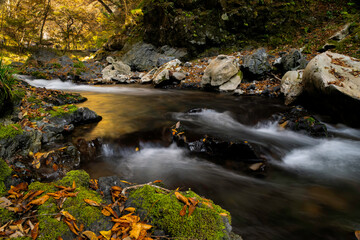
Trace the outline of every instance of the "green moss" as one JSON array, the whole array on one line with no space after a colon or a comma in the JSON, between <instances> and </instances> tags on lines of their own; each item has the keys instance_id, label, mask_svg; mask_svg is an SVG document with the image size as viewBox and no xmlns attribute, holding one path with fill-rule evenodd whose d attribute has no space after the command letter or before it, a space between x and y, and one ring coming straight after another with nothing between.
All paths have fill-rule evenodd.
<instances>
[{"instance_id":1,"label":"green moss","mask_svg":"<svg viewBox=\"0 0 360 240\"><path fill-rule=\"evenodd\" d=\"M36 78L41 79L49 79L49 76L46 74L42 72L38 71L34 71L34 72L29 73Z\"/></svg>"},{"instance_id":2,"label":"green moss","mask_svg":"<svg viewBox=\"0 0 360 240\"><path fill-rule=\"evenodd\" d=\"M51 67L57 69L58 69L62 68L61 64L57 63L52 63Z\"/></svg>"},{"instance_id":3,"label":"green moss","mask_svg":"<svg viewBox=\"0 0 360 240\"><path fill-rule=\"evenodd\" d=\"M63 205L63 210L67 211L74 216L77 220L78 225L84 224L86 228L104 218L99 208L93 207L86 204L83 200L86 199L90 199L100 203L104 202L103 201L100 195L96 192L88 188L88 184L90 179L89 175L83 170L79 170L75 171L70 171L63 179L53 183L45 183L35 182L29 185L29 190L45 190L44 194L46 193L58 191L53 185L72 186L73 181L75 181L77 187L75 192L79 192L77 196L67 198ZM57 221L53 216L61 211L56 206L55 200L52 198L42 205L38 207L40 234L39 239L56 239L58 236L69 235L69 227L61 221Z\"/></svg>"},{"instance_id":4,"label":"green moss","mask_svg":"<svg viewBox=\"0 0 360 240\"><path fill-rule=\"evenodd\" d=\"M227 213L229 222L230 222L230 214L219 206L216 205L211 202L213 207L212 209L203 204L199 204L198 206L190 217L188 215L180 216L179 213L184 205L177 199L173 193L167 194L161 192L157 189L150 186L146 186L130 193L129 199L133 199L132 203L137 207L147 211L148 217L152 222L152 224L164 230L173 237L192 239L223 239L225 236L225 226L220 213ZM183 193L186 197L194 197L201 201L204 200L195 193L191 191Z\"/></svg>"},{"instance_id":5,"label":"green moss","mask_svg":"<svg viewBox=\"0 0 360 240\"><path fill-rule=\"evenodd\" d=\"M6 188L4 182L11 174L12 170L11 169L4 160L0 158L0 195L4 194L6 192Z\"/></svg>"},{"instance_id":6,"label":"green moss","mask_svg":"<svg viewBox=\"0 0 360 240\"><path fill-rule=\"evenodd\" d=\"M23 131L20 125L18 124L10 124L6 126L2 125L0 125L0 139L12 138L18 135L23 133ZM15 129L17 128L18 130Z\"/></svg>"},{"instance_id":7,"label":"green moss","mask_svg":"<svg viewBox=\"0 0 360 240\"><path fill-rule=\"evenodd\" d=\"M78 107L72 104L69 105L55 106L50 110L45 110L44 108L40 108L39 111L40 113L44 113L48 115L50 117L60 117L65 115L70 114L78 110ZM39 116L34 118L36 120L40 120L44 117ZM32 101L37 102L39 101L35 98L32 99Z\"/></svg>"},{"instance_id":8,"label":"green moss","mask_svg":"<svg viewBox=\"0 0 360 240\"><path fill-rule=\"evenodd\" d=\"M83 170L74 170L69 172L68 172L65 177L61 180L58 183L64 186L72 186L73 181L75 181L77 186L89 187L90 176Z\"/></svg>"},{"instance_id":9,"label":"green moss","mask_svg":"<svg viewBox=\"0 0 360 240\"><path fill-rule=\"evenodd\" d=\"M0 208L0 224L1 226L13 219L14 219L14 214L6 209Z\"/></svg>"}]
</instances>

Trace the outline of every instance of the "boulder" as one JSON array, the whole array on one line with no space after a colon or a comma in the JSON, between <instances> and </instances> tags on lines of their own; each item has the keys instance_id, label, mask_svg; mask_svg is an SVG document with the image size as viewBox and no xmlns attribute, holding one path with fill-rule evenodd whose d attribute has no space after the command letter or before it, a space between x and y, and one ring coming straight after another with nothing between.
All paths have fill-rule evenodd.
<instances>
[{"instance_id":1,"label":"boulder","mask_svg":"<svg viewBox=\"0 0 360 240\"><path fill-rule=\"evenodd\" d=\"M114 80L117 81L121 82L125 82L124 79L123 75L128 75L131 73L131 69L130 66L127 65L120 61L116 61L111 57L109 57L107 58L108 62L112 62L111 64L105 67L102 71L102 77L105 82L109 82Z\"/></svg>"},{"instance_id":2,"label":"boulder","mask_svg":"<svg viewBox=\"0 0 360 240\"><path fill-rule=\"evenodd\" d=\"M296 71L288 71L283 77L281 81L281 92L284 94L285 98L285 104L288 105L292 103L302 94L303 90L303 81L302 83L303 77L303 70L300 70Z\"/></svg>"},{"instance_id":3,"label":"boulder","mask_svg":"<svg viewBox=\"0 0 360 240\"><path fill-rule=\"evenodd\" d=\"M165 63L177 58L179 59L184 57L188 54L185 50L181 49L176 49L165 46L161 48L157 48L151 44L144 43L142 42L138 42L130 47L129 51L128 51L120 58L124 63L129 65L133 70L142 71L148 71L154 68L159 66L159 64Z\"/></svg>"},{"instance_id":4,"label":"boulder","mask_svg":"<svg viewBox=\"0 0 360 240\"><path fill-rule=\"evenodd\" d=\"M126 75L131 73L131 69L130 66L127 65L120 61L115 61L117 62L113 62L112 65L113 65L115 70L116 70L121 74Z\"/></svg>"},{"instance_id":5,"label":"boulder","mask_svg":"<svg viewBox=\"0 0 360 240\"><path fill-rule=\"evenodd\" d=\"M323 112L332 114L334 118L345 122L351 125L357 126L360 124L358 114L354 114L354 109L360 109L360 60L336 53L329 52L325 52L312 59L304 71L303 77L304 89L307 95L309 105L316 107Z\"/></svg>"},{"instance_id":6,"label":"boulder","mask_svg":"<svg viewBox=\"0 0 360 240\"><path fill-rule=\"evenodd\" d=\"M263 77L266 73L270 72L272 68L271 67L270 63L268 61L268 55L265 49L261 48L251 55L244 56L243 59L243 63L241 66L241 70L243 71L244 75L245 78L258 77Z\"/></svg>"},{"instance_id":7,"label":"boulder","mask_svg":"<svg viewBox=\"0 0 360 240\"><path fill-rule=\"evenodd\" d=\"M311 60L304 72L303 80L306 88L306 91L311 93L320 92L328 96L335 95L341 95L360 102L360 60L352 58L348 56L330 52L326 52L317 56Z\"/></svg>"},{"instance_id":8,"label":"boulder","mask_svg":"<svg viewBox=\"0 0 360 240\"><path fill-rule=\"evenodd\" d=\"M148 72L148 73L141 77L140 83L141 82L143 84L152 82L153 78L153 75L157 72L158 68L153 68L153 69Z\"/></svg>"},{"instance_id":9,"label":"boulder","mask_svg":"<svg viewBox=\"0 0 360 240\"><path fill-rule=\"evenodd\" d=\"M347 23L341 30L337 32L328 39L330 40L337 41L341 41L347 37L350 33L351 23Z\"/></svg>"},{"instance_id":10,"label":"boulder","mask_svg":"<svg viewBox=\"0 0 360 240\"><path fill-rule=\"evenodd\" d=\"M218 88L225 91L230 90L235 90L242 80L241 76L242 76L241 72L239 75L239 67L237 66L235 58L228 56L224 55L220 55L211 62L205 70L201 83L202 87L220 87Z\"/></svg>"},{"instance_id":11,"label":"boulder","mask_svg":"<svg viewBox=\"0 0 360 240\"><path fill-rule=\"evenodd\" d=\"M153 78L153 84L158 87L166 85L170 83L169 80L171 80L170 76L172 76L172 69L180 65L181 63L181 61L177 59L176 59L167 63L162 66L154 73Z\"/></svg>"},{"instance_id":12,"label":"boulder","mask_svg":"<svg viewBox=\"0 0 360 240\"><path fill-rule=\"evenodd\" d=\"M186 74L185 74L182 72L173 72L172 75L173 78L178 81L184 80L186 78Z\"/></svg>"}]
</instances>

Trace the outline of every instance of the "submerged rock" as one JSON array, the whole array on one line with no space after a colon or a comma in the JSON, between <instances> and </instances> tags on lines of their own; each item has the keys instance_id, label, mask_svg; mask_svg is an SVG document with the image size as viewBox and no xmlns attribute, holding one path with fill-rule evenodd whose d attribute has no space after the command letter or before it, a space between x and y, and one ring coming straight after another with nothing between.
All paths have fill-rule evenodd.
<instances>
[{"instance_id":1,"label":"submerged rock","mask_svg":"<svg viewBox=\"0 0 360 240\"><path fill-rule=\"evenodd\" d=\"M294 107L285 113L281 114L281 118L279 122L279 125L284 128L289 130L303 133L309 135L313 137L327 137L329 136L326 125L322 123L317 119L306 111L303 107L298 106Z\"/></svg>"}]
</instances>

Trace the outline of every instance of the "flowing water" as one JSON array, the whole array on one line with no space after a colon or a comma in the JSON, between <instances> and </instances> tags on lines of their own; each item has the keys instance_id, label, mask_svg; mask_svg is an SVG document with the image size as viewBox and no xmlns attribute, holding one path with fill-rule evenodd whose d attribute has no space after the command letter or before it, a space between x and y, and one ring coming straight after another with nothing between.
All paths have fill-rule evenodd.
<instances>
[{"instance_id":1,"label":"flowing water","mask_svg":"<svg viewBox=\"0 0 360 240\"><path fill-rule=\"evenodd\" d=\"M232 213L234 231L247 239L355 239L354 230L360 229L360 130L341 125L326 125L333 137L326 139L314 138L301 134L280 129L272 116L287 110L281 100L258 97L235 97L230 95L192 91L161 90L143 86L80 86L58 80L28 80L31 85L79 92L89 100L79 105L89 107L104 118L100 123L78 127L72 136L75 140L79 136L89 140L99 137L103 138L102 153L95 161L81 163L83 167L94 177L117 175L131 182L142 183L161 179L170 188L191 189L212 200ZM215 164L207 159L195 156L184 149L169 143L169 136L166 130L178 121L187 126L192 133L199 135L207 134L231 141L245 140L258 148L269 163L269 168L265 177L257 178L248 174ZM192 108L206 108L206 110L195 113L185 113ZM327 116L317 116L325 120ZM137 153L135 147L141 148Z\"/></svg>"}]
</instances>

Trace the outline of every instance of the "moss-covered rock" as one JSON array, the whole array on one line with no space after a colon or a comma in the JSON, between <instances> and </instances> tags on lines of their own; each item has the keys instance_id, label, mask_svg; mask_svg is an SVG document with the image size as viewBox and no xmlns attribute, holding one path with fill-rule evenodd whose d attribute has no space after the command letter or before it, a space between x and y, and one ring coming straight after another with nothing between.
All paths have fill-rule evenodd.
<instances>
[{"instance_id":1,"label":"moss-covered rock","mask_svg":"<svg viewBox=\"0 0 360 240\"><path fill-rule=\"evenodd\" d=\"M4 160L0 158L0 196L6 192L6 188L4 182L10 175L12 171L11 169Z\"/></svg>"},{"instance_id":2,"label":"moss-covered rock","mask_svg":"<svg viewBox=\"0 0 360 240\"><path fill-rule=\"evenodd\" d=\"M35 182L29 185L29 190L41 190L45 191L44 194L52 192L58 191L54 185L71 186L74 180L77 187L75 192L78 192L77 196L67 198L63 205L62 210L68 211L71 214L77 219L77 225L84 224L86 230L90 230L98 233L101 230L109 230L111 222L102 215L100 209L95 207L90 206L85 203L83 199L90 199L99 203L103 202L101 196L96 192L88 188L88 184L90 179L89 175L83 170L71 171L62 179L54 183L45 183ZM60 236L64 239L72 239L76 236L69 231L68 225L61 221L57 221L53 216L61 211L56 206L56 201L52 198L38 208L40 234L38 239L55 239Z\"/></svg>"},{"instance_id":3,"label":"moss-covered rock","mask_svg":"<svg viewBox=\"0 0 360 240\"><path fill-rule=\"evenodd\" d=\"M23 133L23 131L20 125L18 124L11 124L7 125L0 125L0 139L12 138Z\"/></svg>"},{"instance_id":4,"label":"moss-covered rock","mask_svg":"<svg viewBox=\"0 0 360 240\"><path fill-rule=\"evenodd\" d=\"M2 226L6 223L13 219L14 218L14 214L6 209L0 208L0 225Z\"/></svg>"},{"instance_id":5,"label":"moss-covered rock","mask_svg":"<svg viewBox=\"0 0 360 240\"><path fill-rule=\"evenodd\" d=\"M128 204L136 208L141 217L147 216L147 219L157 228L163 230L172 237L176 238L193 239L229 239L231 218L229 212L223 209L209 200L201 198L199 195L191 191L184 192L183 195L187 197L194 197L200 201L200 202L191 216L186 215L181 217L179 214L184 205L184 204L177 199L174 193L166 193L158 189L151 186L146 186L133 191L129 195Z\"/></svg>"}]
</instances>

